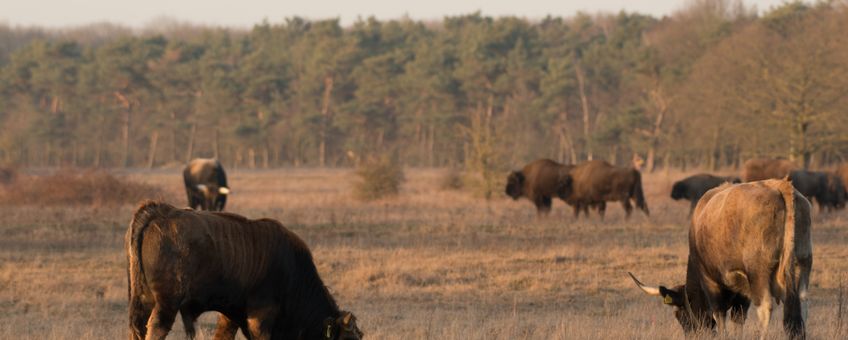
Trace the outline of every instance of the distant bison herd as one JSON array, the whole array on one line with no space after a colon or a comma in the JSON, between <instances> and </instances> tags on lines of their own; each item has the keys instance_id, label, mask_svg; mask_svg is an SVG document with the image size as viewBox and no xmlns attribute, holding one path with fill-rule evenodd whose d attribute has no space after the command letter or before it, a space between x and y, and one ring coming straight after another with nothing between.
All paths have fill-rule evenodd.
<instances>
[{"instance_id":1,"label":"distant bison herd","mask_svg":"<svg viewBox=\"0 0 848 340\"><path fill-rule=\"evenodd\" d=\"M247 339L362 339L354 314L340 309L319 275L309 248L300 238L277 221L269 219L252 220L222 211L231 192L221 163L213 159L195 159L188 164L183 173L189 208L180 209L164 203L148 201L136 210L125 237L128 281L130 339L165 339L179 312L188 338L194 338L196 317L207 311L220 312L214 339L233 339L240 328ZM786 333L793 339L804 339L807 314L807 292L812 264L811 224L811 201L815 201L823 212L844 208L848 194L848 164L832 172L802 170L786 159L760 159L745 161L740 177L697 174L672 183L670 198L690 201L689 255L685 283L670 288L647 286L630 274L639 289L673 307L675 317L687 334L704 330L722 330L729 312L731 321L742 324L751 305L755 306L764 338L774 301L783 304L783 322ZM598 160L575 164L562 164L549 159L539 159L507 175L505 194L514 199L525 198L533 202L540 217L549 214L554 199L559 199L572 207L575 218L593 208L603 220L607 202L620 201L628 218L634 206L650 216L639 170L633 167L620 167Z\"/></svg>"},{"instance_id":2,"label":"distant bison herd","mask_svg":"<svg viewBox=\"0 0 848 340\"><path fill-rule=\"evenodd\" d=\"M597 209L600 216L604 216L607 201L621 201L628 218L633 208L632 202L648 216L649 212L643 193L640 174L637 169L617 167L603 161L590 161L576 165L564 165L549 159L541 159L527 164L521 171L514 171L508 175L505 193L516 200L524 196L534 203L540 216L550 212L553 197L557 197L573 207L575 217L579 217L581 210L587 217L589 207Z\"/></svg>"}]
</instances>

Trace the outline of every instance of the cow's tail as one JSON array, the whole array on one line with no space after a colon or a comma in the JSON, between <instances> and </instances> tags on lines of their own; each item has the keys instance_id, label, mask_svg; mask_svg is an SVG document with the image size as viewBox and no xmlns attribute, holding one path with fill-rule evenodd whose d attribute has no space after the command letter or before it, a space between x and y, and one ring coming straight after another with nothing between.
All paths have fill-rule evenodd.
<instances>
[{"instance_id":1,"label":"cow's tail","mask_svg":"<svg viewBox=\"0 0 848 340\"><path fill-rule=\"evenodd\" d=\"M143 232L155 218L166 215L167 211L173 209L170 205L163 203L151 201L145 201L140 206L135 213L125 236L125 246L127 253L128 264L127 270L129 310L130 328L130 339L140 339L144 338L144 326L147 320L143 320L144 308L141 298L143 291L144 274L141 259Z\"/></svg>"},{"instance_id":2,"label":"cow's tail","mask_svg":"<svg viewBox=\"0 0 848 340\"><path fill-rule=\"evenodd\" d=\"M636 207L642 210L646 215L650 216L650 212L645 199L641 179L641 175L639 171L633 168L634 182L631 191L631 198L635 199Z\"/></svg>"},{"instance_id":3,"label":"cow's tail","mask_svg":"<svg viewBox=\"0 0 848 340\"><path fill-rule=\"evenodd\" d=\"M785 213L783 247L776 277L778 288L783 294L784 308L784 328L791 339L803 339L805 335L805 320L806 308L801 304L806 300L807 282L812 259L811 250L808 246L796 247L796 242L805 240L797 240L796 226L799 218L805 217L796 215L796 204L809 204L805 202L795 202L795 190L790 181L784 180L767 181L773 183L773 188L779 191L785 204Z\"/></svg>"}]
</instances>

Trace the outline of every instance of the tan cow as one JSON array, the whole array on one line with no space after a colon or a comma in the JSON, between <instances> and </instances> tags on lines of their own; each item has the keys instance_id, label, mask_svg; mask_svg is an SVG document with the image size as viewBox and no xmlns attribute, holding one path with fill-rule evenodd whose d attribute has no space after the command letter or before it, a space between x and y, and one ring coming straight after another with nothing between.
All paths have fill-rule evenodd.
<instances>
[{"instance_id":1,"label":"tan cow","mask_svg":"<svg viewBox=\"0 0 848 340\"><path fill-rule=\"evenodd\" d=\"M685 284L670 289L662 286L656 288L645 286L633 277L638 286L648 295L661 296L665 304L675 307L675 316L687 333L703 329L718 329L723 332L726 315L729 310L735 321L742 322L749 303L756 307L762 338L768 325L774 300L784 303L784 329L792 338L801 339L805 338L805 321L807 317L807 292L812 262L810 203L786 180L767 180L735 185L727 184L708 191L697 205L689 232L689 254Z\"/></svg>"},{"instance_id":2,"label":"tan cow","mask_svg":"<svg viewBox=\"0 0 848 340\"><path fill-rule=\"evenodd\" d=\"M784 159L758 158L754 158L746 161L743 165L743 169L741 175L742 182L749 182L770 179L779 179L788 176L792 170L797 169L797 166L791 161Z\"/></svg>"}]
</instances>

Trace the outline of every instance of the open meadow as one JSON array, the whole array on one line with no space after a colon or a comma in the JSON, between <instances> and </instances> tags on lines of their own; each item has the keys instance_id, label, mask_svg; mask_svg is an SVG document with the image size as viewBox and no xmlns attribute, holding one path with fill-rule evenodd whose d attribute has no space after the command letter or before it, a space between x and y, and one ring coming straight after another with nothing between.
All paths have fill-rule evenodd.
<instances>
[{"instance_id":1,"label":"open meadow","mask_svg":"<svg viewBox=\"0 0 848 340\"><path fill-rule=\"evenodd\" d=\"M446 169L408 169L400 196L367 203L354 200L351 187L356 178L352 170L292 169L288 170L233 170L229 174L232 191L226 210L252 218L267 217L277 219L305 239L313 251L319 271L342 309L353 311L367 339L660 339L684 337L668 306L638 290L626 273L630 270L647 284L677 285L685 278L688 202L674 202L668 196L672 183L686 174L656 172L642 177L651 217L637 211L626 221L620 204L609 204L605 222L595 215L575 221L568 206L555 200L552 217L539 221L529 200L515 202L503 195L487 202L466 192L439 189ZM68 205L8 204L0 206L0 339L125 339L127 332L127 282L123 237L136 205ZM848 338L844 319L848 277L848 210L824 215L815 207L813 222L814 262L810 288L811 304L808 334L812 339ZM164 199L178 206L186 206L182 178L179 170L115 172L117 176L157 185L164 190ZM783 338L781 305L773 313L769 338ZM216 314L208 313L201 318L199 339L210 339ZM754 338L756 315L751 310L743 338ZM179 318L170 338L184 338Z\"/></svg>"}]
</instances>

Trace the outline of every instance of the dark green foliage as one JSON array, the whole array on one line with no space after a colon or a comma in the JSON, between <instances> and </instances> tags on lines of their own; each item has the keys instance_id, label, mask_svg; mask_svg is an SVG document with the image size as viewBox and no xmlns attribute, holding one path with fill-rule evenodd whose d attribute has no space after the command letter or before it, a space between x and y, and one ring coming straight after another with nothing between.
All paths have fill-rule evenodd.
<instances>
[{"instance_id":1,"label":"dark green foliage","mask_svg":"<svg viewBox=\"0 0 848 340\"><path fill-rule=\"evenodd\" d=\"M182 163L193 157L218 157L229 167L322 166L353 166L361 160L356 155L383 154L393 150L402 165L463 168L485 197L499 194L498 181L504 171L533 159L548 157L569 163L600 157L622 165L636 153L645 156L650 171L655 164L728 166L755 155L798 156L830 163L843 157L848 148L845 119L822 120L804 117L844 117L845 96L829 95L809 100L816 94L847 87L848 47L838 39L845 35L848 6L827 2L817 4L789 3L764 14L762 19L730 0L697 0L675 15L660 19L633 13L547 17L538 22L514 17L492 18L479 13L445 18L442 22L364 19L344 28L337 19L312 21L296 17L277 23L262 22L249 31L172 25L137 35L115 26L94 26L61 34L33 29L0 28L0 162L25 166L153 166ZM798 108L816 107L795 117L810 124L790 132L787 123L766 123L788 115L768 109L782 106L777 97ZM788 73L773 89L798 92L764 100L746 94L769 88L776 72ZM816 64L829 70L830 79L811 78ZM783 49L757 52L754 39L773 39L759 43ZM744 64L768 61L762 68ZM818 37L822 43L800 44Z\"/></svg>"}]
</instances>

